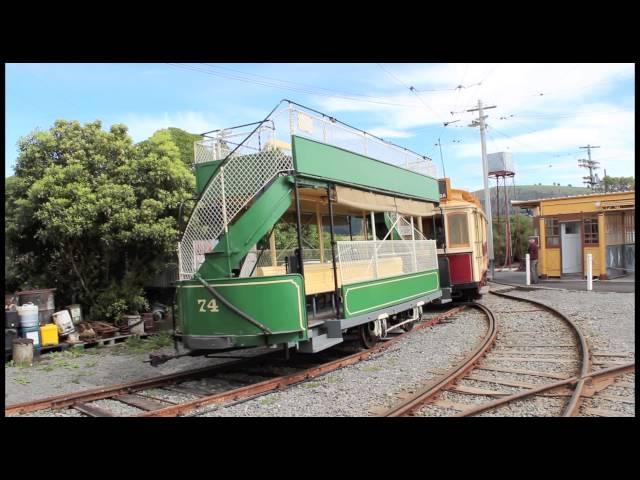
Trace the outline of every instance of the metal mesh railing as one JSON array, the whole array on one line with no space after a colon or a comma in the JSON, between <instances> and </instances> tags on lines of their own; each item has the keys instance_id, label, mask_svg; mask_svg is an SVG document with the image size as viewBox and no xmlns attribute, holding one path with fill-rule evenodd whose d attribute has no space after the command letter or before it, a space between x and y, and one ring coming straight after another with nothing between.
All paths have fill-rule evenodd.
<instances>
[{"instance_id":1,"label":"metal mesh railing","mask_svg":"<svg viewBox=\"0 0 640 480\"><path fill-rule=\"evenodd\" d=\"M379 241L337 241L338 251L339 268L342 284L347 284L405 274L433 270L438 268L436 244L434 240L391 240Z\"/></svg>"},{"instance_id":2,"label":"metal mesh railing","mask_svg":"<svg viewBox=\"0 0 640 480\"><path fill-rule=\"evenodd\" d=\"M331 117L324 115L296 106L291 106L291 135L296 135L308 138L370 157L391 164L433 177L437 177L437 170L431 159L358 130L338 122Z\"/></svg>"},{"instance_id":3,"label":"metal mesh railing","mask_svg":"<svg viewBox=\"0 0 640 480\"><path fill-rule=\"evenodd\" d=\"M226 129L216 131L209 134L199 141L194 142L194 162L197 164L217 160L223 160L241 144L243 151L252 150L257 153L272 140L274 135L274 127L270 120L263 122L257 122L252 124ZM251 134L253 145L247 144L246 140ZM261 123L262 124L258 131L254 132L255 128Z\"/></svg>"},{"instance_id":4,"label":"metal mesh railing","mask_svg":"<svg viewBox=\"0 0 640 480\"><path fill-rule=\"evenodd\" d=\"M389 212L389 217L392 223L392 228L396 230L399 235L405 240L412 240L412 229L413 231L413 240L426 240L426 237L420 232L415 224L412 226L411 222L401 215L394 212Z\"/></svg>"},{"instance_id":5,"label":"metal mesh railing","mask_svg":"<svg viewBox=\"0 0 640 480\"><path fill-rule=\"evenodd\" d=\"M240 211L250 202L257 193L281 173L291 171L293 167L291 152L275 146L268 140L273 139L272 126L263 125L238 146L216 173L207 185L190 218L181 241L178 246L180 262L180 279L190 279L203 262L205 253L212 251L228 224L232 222Z\"/></svg>"},{"instance_id":6,"label":"metal mesh railing","mask_svg":"<svg viewBox=\"0 0 640 480\"><path fill-rule=\"evenodd\" d=\"M434 168L431 160L414 152L384 141L341 123L332 118L286 101L281 104L268 118L261 122L225 130L220 130L194 144L194 160L195 164L216 160L224 161L206 187L194 209L178 247L180 280L190 279L203 262L205 253L212 251L225 229L259 192L277 176L294 169L290 142L293 134L313 139L401 167L416 170L415 165L424 165L427 170Z\"/></svg>"}]
</instances>

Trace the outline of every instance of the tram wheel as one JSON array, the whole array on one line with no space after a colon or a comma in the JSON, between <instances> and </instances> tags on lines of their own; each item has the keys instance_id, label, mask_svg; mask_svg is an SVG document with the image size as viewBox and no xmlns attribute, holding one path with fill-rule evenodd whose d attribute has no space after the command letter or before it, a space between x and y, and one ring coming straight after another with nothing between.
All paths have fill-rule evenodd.
<instances>
[{"instance_id":1,"label":"tram wheel","mask_svg":"<svg viewBox=\"0 0 640 480\"><path fill-rule=\"evenodd\" d=\"M412 330L414 326L415 321L413 321L402 325L401 329L402 328L405 332L408 332Z\"/></svg>"},{"instance_id":2,"label":"tram wheel","mask_svg":"<svg viewBox=\"0 0 640 480\"><path fill-rule=\"evenodd\" d=\"M358 327L358 334L361 345L366 349L372 348L378 342L378 337L373 333L374 325L373 321L368 323L363 324Z\"/></svg>"}]
</instances>

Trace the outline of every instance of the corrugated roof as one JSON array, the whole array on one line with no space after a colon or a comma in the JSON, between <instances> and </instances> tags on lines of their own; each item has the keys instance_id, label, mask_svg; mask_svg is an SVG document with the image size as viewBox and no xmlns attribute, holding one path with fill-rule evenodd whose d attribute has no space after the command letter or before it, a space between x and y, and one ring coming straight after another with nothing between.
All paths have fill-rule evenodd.
<instances>
[{"instance_id":1,"label":"corrugated roof","mask_svg":"<svg viewBox=\"0 0 640 480\"><path fill-rule=\"evenodd\" d=\"M628 191L626 192L621 192L601 193L578 195L569 196L561 197L552 197L539 199L525 200L512 200L511 203L513 205L520 205L525 204L538 203L543 201L558 200L570 199L579 198L583 198L599 196L619 195L626 194L635 194L635 191Z\"/></svg>"}]
</instances>

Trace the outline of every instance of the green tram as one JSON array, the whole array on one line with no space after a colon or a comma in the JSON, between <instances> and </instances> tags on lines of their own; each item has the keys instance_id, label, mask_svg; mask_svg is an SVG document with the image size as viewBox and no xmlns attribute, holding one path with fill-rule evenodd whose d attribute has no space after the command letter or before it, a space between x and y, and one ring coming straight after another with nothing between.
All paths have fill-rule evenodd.
<instances>
[{"instance_id":1,"label":"green tram","mask_svg":"<svg viewBox=\"0 0 640 480\"><path fill-rule=\"evenodd\" d=\"M448 289L440 286L436 244L422 235L423 225L439 202L439 190L430 159L354 128L314 110L283 100L263 122L209 132L194 146L198 198L178 246L179 279L176 283L176 336L191 353L248 347L281 345L305 353L314 353L342 342L346 333L356 333L367 349L395 328L411 329L426 303L448 301Z\"/></svg>"}]
</instances>

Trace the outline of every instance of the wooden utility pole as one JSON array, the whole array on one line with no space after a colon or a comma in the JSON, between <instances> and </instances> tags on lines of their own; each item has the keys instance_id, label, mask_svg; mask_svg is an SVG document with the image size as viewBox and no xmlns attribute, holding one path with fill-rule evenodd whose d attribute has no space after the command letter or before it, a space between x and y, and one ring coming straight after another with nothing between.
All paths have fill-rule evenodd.
<instances>
[{"instance_id":1,"label":"wooden utility pole","mask_svg":"<svg viewBox=\"0 0 640 480\"><path fill-rule=\"evenodd\" d=\"M485 214L488 220L488 252L491 275L492 280L495 272L494 259L493 234L492 222L491 205L488 183L488 162L486 150L486 144L485 133L486 127L485 120L487 116L483 115L484 110L489 109L496 108L496 105L483 107L481 100L478 100L478 107L473 109L467 110L467 112L478 112L478 120L473 120L470 126L473 127L479 126L480 130L482 157L484 193Z\"/></svg>"}]
</instances>

